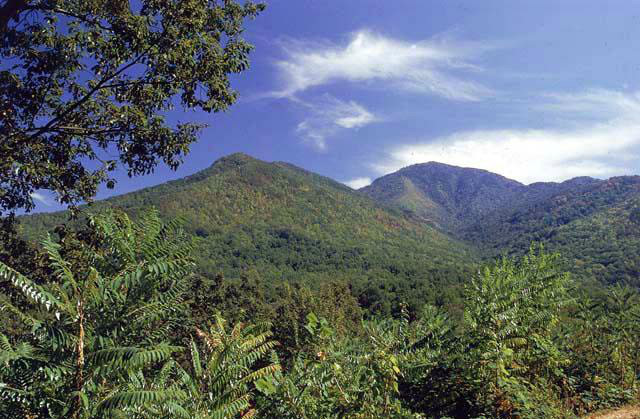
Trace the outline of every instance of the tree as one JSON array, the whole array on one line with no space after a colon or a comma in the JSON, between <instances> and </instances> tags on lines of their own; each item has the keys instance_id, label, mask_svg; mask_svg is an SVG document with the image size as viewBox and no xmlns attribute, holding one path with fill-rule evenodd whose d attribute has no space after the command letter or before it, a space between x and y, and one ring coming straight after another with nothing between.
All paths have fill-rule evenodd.
<instances>
[{"instance_id":1,"label":"tree","mask_svg":"<svg viewBox=\"0 0 640 419\"><path fill-rule=\"evenodd\" d=\"M252 403L252 394L253 386L262 389L274 387L274 375L280 371L278 362L265 362L268 355L273 353L276 342L269 339L272 335L267 324L246 325L239 322L229 330L224 319L217 314L209 331L196 329L196 334L202 342L200 349L193 339L190 344L191 362L189 372L183 375L189 397L187 408L192 417L206 419L243 417L248 418L255 416L256 411ZM264 363L262 367L256 367L260 362Z\"/></svg>"},{"instance_id":2,"label":"tree","mask_svg":"<svg viewBox=\"0 0 640 419\"><path fill-rule=\"evenodd\" d=\"M583 412L608 408L628 403L637 398L640 360L640 343L637 338L640 331L640 293L635 289L618 284L603 290L603 294L594 299L583 296L577 299L570 318L563 321L563 348L570 362L565 368L567 376L572 377L567 383L569 388L575 395L572 399L576 411Z\"/></svg>"},{"instance_id":3,"label":"tree","mask_svg":"<svg viewBox=\"0 0 640 419\"><path fill-rule=\"evenodd\" d=\"M466 330L469 381L478 386L478 402L492 417L507 417L515 412L521 417L554 417L548 413L542 416L539 409L547 408L541 400L531 403L534 397L546 397L545 392L561 373L560 368L566 361L553 338L561 320L560 310L569 300L567 290L569 283L568 274L558 269L559 254L545 254L543 247L538 248L532 245L528 254L518 261L504 258L493 267L487 267L467 286L465 318Z\"/></svg>"},{"instance_id":4,"label":"tree","mask_svg":"<svg viewBox=\"0 0 640 419\"><path fill-rule=\"evenodd\" d=\"M115 181L110 174L121 162L130 176L151 173L160 160L175 170L204 126L192 123L169 124L164 115L176 106L209 112L225 111L236 100L237 94L231 87L229 75L248 69L248 55L253 47L242 39L244 19L256 17L265 7L250 1L242 4L233 0L144 0L132 3L127 0L5 0L0 9L0 199L0 213L33 208L32 194L40 188L55 191L58 201L72 206L92 198L102 182L112 189Z\"/></svg>"},{"instance_id":5,"label":"tree","mask_svg":"<svg viewBox=\"0 0 640 419\"><path fill-rule=\"evenodd\" d=\"M159 388L153 385L153 374L164 371L163 364L170 363L172 354L181 349L172 345L171 339L184 324L186 304L184 297L193 263L190 258L190 246L175 223L162 224L156 212L147 213L139 223L132 223L124 213L110 212L103 215L90 217L90 227L82 234L67 234L59 242L49 238L43 242L54 276L50 282L40 285L0 262L0 275L9 280L34 306L32 310L22 310L0 299L1 308L12 312L32 328L21 340L8 338L2 325L0 334L0 408L19 417L48 418L90 418L117 417L122 410L137 411L142 418L145 412L152 412L159 405L184 400L187 394L179 388Z\"/></svg>"},{"instance_id":6,"label":"tree","mask_svg":"<svg viewBox=\"0 0 640 419\"><path fill-rule=\"evenodd\" d=\"M339 338L328 321L309 312L304 329L310 336L312 350L298 352L286 374L276 375L275 387L265 392L265 398L259 406L259 418L300 419L323 418L328 419L348 418L359 419L379 418L384 419L417 419L421 417L403 406L399 398L399 380L402 375L398 359L400 345L393 339L399 335L387 329L385 323L379 326L374 323L367 327L366 336L361 338L354 336Z\"/></svg>"},{"instance_id":7,"label":"tree","mask_svg":"<svg viewBox=\"0 0 640 419\"><path fill-rule=\"evenodd\" d=\"M640 295L636 289L618 284L610 288L608 300L603 306L606 317L606 326L608 338L607 345L610 350L609 358L618 373L619 382L624 389L635 386L637 382L640 345L638 341L638 333L640 333L640 325L638 321L640 317Z\"/></svg>"}]
</instances>

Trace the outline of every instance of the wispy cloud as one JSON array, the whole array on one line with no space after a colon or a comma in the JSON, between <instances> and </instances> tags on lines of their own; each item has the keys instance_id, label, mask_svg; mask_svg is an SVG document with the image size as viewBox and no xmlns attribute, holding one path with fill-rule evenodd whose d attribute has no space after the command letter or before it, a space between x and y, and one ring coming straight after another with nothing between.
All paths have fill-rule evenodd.
<instances>
[{"instance_id":1,"label":"wispy cloud","mask_svg":"<svg viewBox=\"0 0 640 419\"><path fill-rule=\"evenodd\" d=\"M304 140L310 143L320 151L325 151L327 148L327 138L336 134L340 131L351 129L357 129L376 121L377 119L373 114L361 105L353 101L344 102L329 95L324 95L321 99L312 103L299 101L299 102L309 109L309 116L297 125L296 131Z\"/></svg>"},{"instance_id":2,"label":"wispy cloud","mask_svg":"<svg viewBox=\"0 0 640 419\"><path fill-rule=\"evenodd\" d=\"M359 189L366 186L370 185L372 183L372 179L368 177L359 177L346 181L342 182L353 189Z\"/></svg>"},{"instance_id":3,"label":"wispy cloud","mask_svg":"<svg viewBox=\"0 0 640 419\"><path fill-rule=\"evenodd\" d=\"M392 148L385 159L373 165L375 170L381 175L411 164L434 161L462 166L486 169L526 183L537 181L559 181L582 175L605 177L631 172L640 152L640 92L630 94L607 90L590 90L576 94L559 94L547 95L547 102L537 107L539 111L551 111L556 118L565 119L565 128L541 129L509 129L477 130L458 132L447 136L404 144Z\"/></svg>"},{"instance_id":4,"label":"wispy cloud","mask_svg":"<svg viewBox=\"0 0 640 419\"><path fill-rule=\"evenodd\" d=\"M37 192L32 192L30 195L32 199L33 199L47 206L51 206L52 202L46 196L41 193Z\"/></svg>"},{"instance_id":5,"label":"wispy cloud","mask_svg":"<svg viewBox=\"0 0 640 419\"><path fill-rule=\"evenodd\" d=\"M372 86L436 95L454 100L465 101L477 101L494 94L490 89L477 82L465 78L460 74L474 72L480 69L471 62L473 58L495 46L487 44L458 42L443 38L409 42L391 38L366 30L362 30L352 34L347 43L342 45L309 41L289 41L282 44L287 57L276 64L280 71L284 86L273 95L281 97L288 97L314 87L340 81L367 83Z\"/></svg>"},{"instance_id":6,"label":"wispy cloud","mask_svg":"<svg viewBox=\"0 0 640 419\"><path fill-rule=\"evenodd\" d=\"M590 89L579 93L550 93L543 96L549 99L536 107L539 109L554 112L554 113L573 118L601 119L624 118L640 119L638 113L640 110L640 92L625 92L603 89Z\"/></svg>"}]
</instances>

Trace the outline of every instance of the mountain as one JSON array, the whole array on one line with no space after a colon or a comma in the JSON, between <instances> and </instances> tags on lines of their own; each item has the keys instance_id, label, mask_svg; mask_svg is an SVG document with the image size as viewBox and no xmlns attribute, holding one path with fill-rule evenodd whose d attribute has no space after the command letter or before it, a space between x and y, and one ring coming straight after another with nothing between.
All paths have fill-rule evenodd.
<instances>
[{"instance_id":1,"label":"mountain","mask_svg":"<svg viewBox=\"0 0 640 419\"><path fill-rule=\"evenodd\" d=\"M471 276L478 263L503 255L522 255L533 242L541 242L550 250L564 254L568 269L583 281L640 283L640 176L628 176L601 180L585 177L575 178L561 183L541 182L527 185L484 170L464 168L433 162L410 166L375 180L371 185L356 191L330 179L282 162L267 163L243 154L235 154L216 161L211 167L186 178L97 202L87 211L94 211L107 206L122 208L134 216L145 208L156 207L165 219L181 217L196 243L196 258L201 274L211 277L220 272L229 278L257 277L268 285L285 281L316 285L335 279L347 281L364 306L375 312L387 312L403 300L417 307L427 301L442 301L455 295L460 284ZM60 212L21 217L24 236L35 239L58 224L68 222L68 213Z\"/></svg>"},{"instance_id":2,"label":"mountain","mask_svg":"<svg viewBox=\"0 0 640 419\"><path fill-rule=\"evenodd\" d=\"M392 207L396 207L430 224L447 231L455 231L467 224L513 201L526 190L525 186L518 182L484 170L458 167L435 162L429 162L410 166L376 180L370 185L361 189L364 194L379 202Z\"/></svg>"},{"instance_id":3,"label":"mountain","mask_svg":"<svg viewBox=\"0 0 640 419\"><path fill-rule=\"evenodd\" d=\"M256 276L268 283L283 281L297 281L313 285L323 281L342 279L348 281L363 305L374 311L388 311L394 301L406 300L417 307L446 293L449 285L458 283L467 278L478 258L472 248L417 220L406 217L398 211L382 207L370 198L328 178L311 173L287 163L266 163L242 154L235 154L218 160L207 169L182 179L97 202L86 211L95 211L106 206L122 208L134 216L146 207L156 207L165 219L181 217L188 232L193 236L197 246L196 258L201 274L211 277L219 272L230 278ZM23 234L34 239L57 225L69 221L67 212L37 214L21 218Z\"/></svg>"},{"instance_id":4,"label":"mountain","mask_svg":"<svg viewBox=\"0 0 640 419\"><path fill-rule=\"evenodd\" d=\"M593 279L605 283L624 282L640 285L640 176L626 176L602 180L586 177L575 178L561 183L542 182L525 185L496 174L478 169L464 168L434 162L410 166L378 179L359 191L383 205L401 210L411 218L419 220L440 230L481 250L488 259L504 254L523 254L533 242L543 243L549 250L561 252L567 260L567 267L579 278L586 280Z\"/></svg>"},{"instance_id":5,"label":"mountain","mask_svg":"<svg viewBox=\"0 0 640 419\"><path fill-rule=\"evenodd\" d=\"M555 185L555 192L533 201L514 202L510 207L505 208L469 225L459 237L463 237L494 255L501 253L522 254L532 241L544 243L549 249L562 253L569 263L568 268L580 278L592 278L605 283L622 282L640 286L640 176L624 176L601 181L590 181L586 183L571 180L569 185Z\"/></svg>"}]
</instances>

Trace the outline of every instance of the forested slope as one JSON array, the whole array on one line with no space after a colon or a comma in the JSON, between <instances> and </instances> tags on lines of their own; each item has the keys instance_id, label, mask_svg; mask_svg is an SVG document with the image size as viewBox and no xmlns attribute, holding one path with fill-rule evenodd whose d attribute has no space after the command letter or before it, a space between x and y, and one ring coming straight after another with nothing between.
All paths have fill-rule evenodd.
<instances>
[{"instance_id":1,"label":"forested slope","mask_svg":"<svg viewBox=\"0 0 640 419\"><path fill-rule=\"evenodd\" d=\"M449 232L455 232L466 225L489 213L509 204L526 190L526 186L518 182L484 170L458 167L435 162L430 162L406 167L398 171L375 180L371 185L364 187L360 191L378 202L402 209L407 213Z\"/></svg>"},{"instance_id":2,"label":"forested slope","mask_svg":"<svg viewBox=\"0 0 640 419\"><path fill-rule=\"evenodd\" d=\"M402 211L409 216L478 248L488 260L503 254L523 255L533 242L544 243L549 250L561 252L565 259L567 268L581 279L610 283L622 282L639 285L640 269L639 235L640 231L640 177L634 176L615 177L605 181L586 177L575 178L561 183L543 182L526 185L483 170L464 168L434 162L410 166L374 181L372 185L361 189L362 193L382 204Z\"/></svg>"},{"instance_id":3,"label":"forested slope","mask_svg":"<svg viewBox=\"0 0 640 419\"><path fill-rule=\"evenodd\" d=\"M640 269L640 177L618 177L603 181L591 178L576 178L560 183L535 183L528 186L487 171L432 163L411 166L377 180L371 185L357 192L337 182L286 163L266 163L242 154L235 154L219 160L209 168L186 178L98 202L88 212L106 205L124 208L134 215L145 207L156 206L164 218L184 218L186 227L197 243L197 259L200 272L209 278L220 272L231 278L254 276L270 284L299 281L309 284L324 283L328 278L343 280L350 284L363 305L373 310L386 312L404 300L417 307L420 301L445 301L455 296L458 284L469 274L481 256L488 260L502 254L521 255L527 251L532 242L540 242L563 255L567 268L581 280L608 283L624 282L637 285ZM39 214L23 218L24 235L33 238L68 220L68 214Z\"/></svg>"},{"instance_id":4,"label":"forested slope","mask_svg":"<svg viewBox=\"0 0 640 419\"><path fill-rule=\"evenodd\" d=\"M0 271L10 292L5 298L3 353L8 362L0 362L0 376L14 388L33 382L38 394L0 401L16 412L39 408L41 400L67 400L76 333L83 336L77 322L87 325L87 403L99 416L110 409L154 404L193 413L228 407L224 391L234 389L248 402L236 408L262 418L444 418L564 419L637 400L640 361L638 289L617 285L585 293L566 269L566 259L579 280L613 273L618 282L634 278L617 272L632 272L637 233L639 178L577 179L562 183L521 186L485 174L471 182L464 176L436 186L428 194L439 195L439 206L456 210L458 225L448 233L429 226L424 217L371 199L336 182L284 163L265 163L243 155L233 155L192 176L97 203L83 213L98 213L84 229L69 228L41 245L49 260L35 283L10 266L0 264ZM23 234L33 238L68 220L67 213L33 215L22 219ZM523 257L502 259L479 270L475 251L447 234L465 237L487 256L494 252L526 253ZM42 359L64 372L53 379L32 378ZM23 294L45 308L24 313L10 303ZM37 352L10 343L28 335L38 346ZM563 257L529 244L533 239L565 252ZM525 191L514 199L497 199L502 185L512 192ZM193 372L164 373L195 361ZM121 211L99 211L105 207L119 207L140 221L134 223ZM149 373L135 398L129 389L141 387L137 374ZM13 326L32 315L41 316L24 327ZM214 392L190 384L208 380ZM87 317L76 316L88 296ZM456 183L478 188L472 197ZM248 385L238 387L235 377L244 375ZM105 385L111 386L108 402L102 401ZM210 358L201 365L198 347ZM483 176L488 176L494 186L482 187ZM182 224L161 221L182 218ZM254 343L263 349L251 354ZM151 364L127 361L148 359ZM167 388L181 391L164 394Z\"/></svg>"},{"instance_id":5,"label":"forested slope","mask_svg":"<svg viewBox=\"0 0 640 419\"><path fill-rule=\"evenodd\" d=\"M416 306L444 295L470 273L477 258L471 248L432 228L381 207L368 198L339 183L284 163L266 163L241 154L235 154L219 160L209 168L186 178L99 202L85 210L94 211L106 205L120 207L135 215L144 207L155 206L166 219L181 217L196 242L198 269L208 277L220 272L231 278L251 274L270 283L281 281L301 281L313 285L333 278L348 281L364 306L375 311L388 311L402 299ZM32 239L68 220L67 213L33 215L22 219L23 232Z\"/></svg>"},{"instance_id":6,"label":"forested slope","mask_svg":"<svg viewBox=\"0 0 640 419\"><path fill-rule=\"evenodd\" d=\"M532 241L545 243L550 250L560 252L569 262L567 267L579 277L593 277L602 282L608 283L623 282L640 286L640 176L615 177L606 181L592 182L559 191L544 199L532 202L525 202L487 217L469 226L463 234L468 240L481 245L493 255L501 253L520 254L526 250Z\"/></svg>"}]
</instances>

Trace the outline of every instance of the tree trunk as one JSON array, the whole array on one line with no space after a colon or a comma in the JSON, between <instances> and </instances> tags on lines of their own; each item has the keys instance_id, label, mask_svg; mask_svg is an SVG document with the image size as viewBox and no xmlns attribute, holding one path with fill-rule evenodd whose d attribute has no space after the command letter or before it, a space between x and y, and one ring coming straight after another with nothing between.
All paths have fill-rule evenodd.
<instances>
[{"instance_id":1,"label":"tree trunk","mask_svg":"<svg viewBox=\"0 0 640 419\"><path fill-rule=\"evenodd\" d=\"M83 406L81 394L84 384L84 376L83 372L85 363L84 348L85 333L84 328L84 306L82 301L78 301L78 329L77 333L76 356L75 387L77 393L73 403L72 416L73 419L79 419Z\"/></svg>"}]
</instances>

